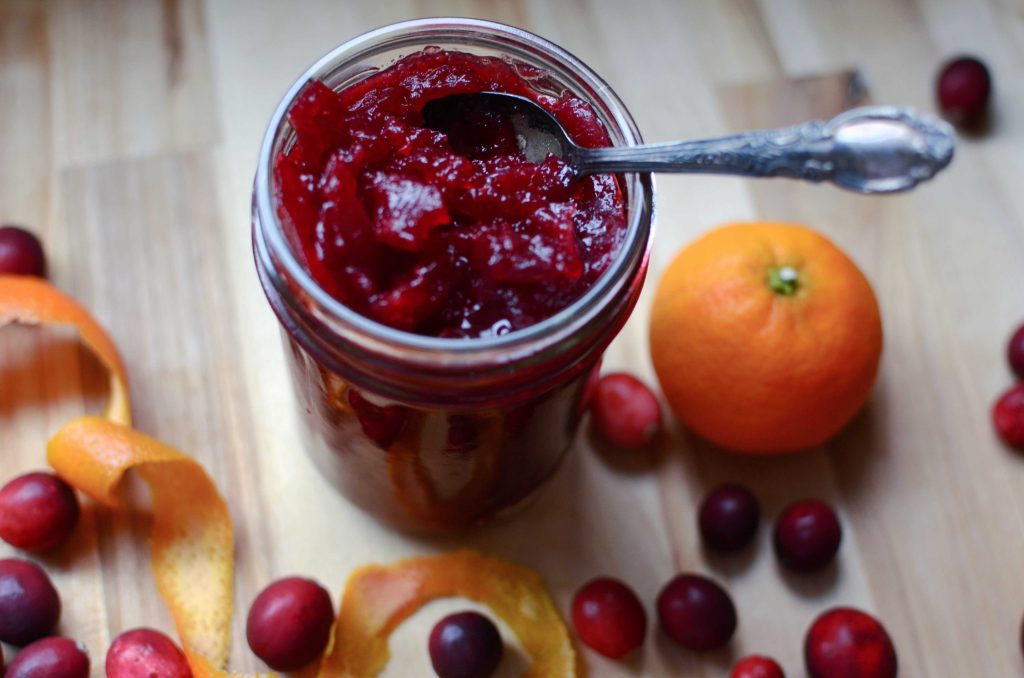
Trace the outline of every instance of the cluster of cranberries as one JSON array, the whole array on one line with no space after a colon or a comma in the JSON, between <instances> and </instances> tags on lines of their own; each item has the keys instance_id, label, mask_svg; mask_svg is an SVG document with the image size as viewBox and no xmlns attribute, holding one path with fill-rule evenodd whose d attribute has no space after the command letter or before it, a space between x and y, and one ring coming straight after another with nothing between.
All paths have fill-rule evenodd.
<instances>
[{"instance_id":1,"label":"cluster of cranberries","mask_svg":"<svg viewBox=\"0 0 1024 678\"><path fill-rule=\"evenodd\" d=\"M36 563L20 558L0 559L0 641L21 648L4 673L5 678L86 678L89 674L89 657L84 647L71 639L53 635L60 617L62 606L59 594L46 572ZM67 542L79 520L80 506L74 490L58 477L49 473L35 472L18 476L0 488L0 538L19 549L33 553L49 552ZM191 674L183 653L171 640L159 632L147 629L135 629L116 638L106 657L106 673L109 678L144 678L154 675L169 678L189 678Z\"/></svg>"},{"instance_id":2,"label":"cluster of cranberries","mask_svg":"<svg viewBox=\"0 0 1024 678\"><path fill-rule=\"evenodd\" d=\"M889 678L895 675L895 652L886 632L878 622L863 612L839 608L823 614L809 630L804 651L810 676L858 675L868 678ZM673 578L662 589L655 603L662 631L684 648L697 651L715 650L728 644L737 627L737 611L728 593L718 583L697 574L683 573ZM646 615L640 599L624 582L604 576L586 583L576 594L572 603L572 622L581 641L600 654L613 659L623 658L643 643L647 627ZM834 511L822 501L804 499L785 508L778 519L774 531L775 550L784 567L801 573L821 570L834 559L841 540L841 527ZM722 485L708 494L700 508L697 525L708 549L730 554L745 548L753 541L762 515L758 501L747 488L737 485ZM782 678L784 674L775 660L754 654L739 661L733 669L732 678Z\"/></svg>"},{"instance_id":3,"label":"cluster of cranberries","mask_svg":"<svg viewBox=\"0 0 1024 678\"><path fill-rule=\"evenodd\" d=\"M992 411L993 420L997 433L1007 445L1024 450L1024 324L1011 337L1007 351L1007 355L1010 366L1018 379L1022 380L1003 394L996 402Z\"/></svg>"}]
</instances>

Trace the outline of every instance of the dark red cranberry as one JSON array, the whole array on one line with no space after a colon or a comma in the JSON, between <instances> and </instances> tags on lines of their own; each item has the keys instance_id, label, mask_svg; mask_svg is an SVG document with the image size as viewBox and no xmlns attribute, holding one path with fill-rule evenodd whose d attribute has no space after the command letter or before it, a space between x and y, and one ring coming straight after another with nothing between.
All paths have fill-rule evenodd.
<instances>
[{"instance_id":1,"label":"dark red cranberry","mask_svg":"<svg viewBox=\"0 0 1024 678\"><path fill-rule=\"evenodd\" d=\"M328 592L316 582L305 578L291 577L278 580L266 587L253 602L247 618L247 639L252 651L270 667L279 671L291 671L302 667L323 653L327 645L334 616L332 605Z\"/></svg>"},{"instance_id":2,"label":"dark red cranberry","mask_svg":"<svg viewBox=\"0 0 1024 678\"><path fill-rule=\"evenodd\" d=\"M953 59L946 63L940 73L937 83L937 98L943 114L955 124L969 126L976 124L982 120L987 109L991 91L991 79L987 67L978 59L966 56Z\"/></svg>"},{"instance_id":3,"label":"dark red cranberry","mask_svg":"<svg viewBox=\"0 0 1024 678\"><path fill-rule=\"evenodd\" d=\"M615 373L604 376L599 380L593 393L590 408L598 431L609 441L622 447L640 447L648 444L659 431L662 425L660 406L653 392L642 382L631 375L623 373Z\"/></svg>"},{"instance_id":4,"label":"dark red cranberry","mask_svg":"<svg viewBox=\"0 0 1024 678\"><path fill-rule=\"evenodd\" d=\"M724 552L734 552L747 546L752 540L757 530L761 515L760 507L756 498L746 487L727 483L714 489L704 499L699 512L699 529L705 543L714 550Z\"/></svg>"},{"instance_id":5,"label":"dark red cranberry","mask_svg":"<svg viewBox=\"0 0 1024 678\"><path fill-rule=\"evenodd\" d=\"M18 653L5 673L3 678L88 678L90 662L84 646L70 639L61 637L48 637L30 644Z\"/></svg>"},{"instance_id":6,"label":"dark red cranberry","mask_svg":"<svg viewBox=\"0 0 1024 678\"><path fill-rule=\"evenodd\" d=\"M80 514L79 502L72 488L54 474L34 472L13 479L0 489L0 538L18 548L33 552L43 552L59 546L70 536L77 524Z\"/></svg>"},{"instance_id":7,"label":"dark red cranberry","mask_svg":"<svg viewBox=\"0 0 1024 678\"><path fill-rule=\"evenodd\" d=\"M835 608L825 612L814 621L806 636L804 650L806 666L810 678L839 678L847 676L862 678L894 678L897 674L897 656L890 637L882 625L872 616L853 608Z\"/></svg>"},{"instance_id":8,"label":"dark red cranberry","mask_svg":"<svg viewBox=\"0 0 1024 678\"><path fill-rule=\"evenodd\" d=\"M699 651L714 650L727 644L735 631L737 624L737 614L729 594L715 582L702 576L690 574L680 574L670 581L662 590L657 599L658 612L662 627L671 638L684 647Z\"/></svg>"},{"instance_id":9,"label":"dark red cranberry","mask_svg":"<svg viewBox=\"0 0 1024 678\"><path fill-rule=\"evenodd\" d=\"M105 666L107 678L192 678L192 673L184 653L169 637L158 631L147 628L137 628L123 633L116 638L107 652Z\"/></svg>"},{"instance_id":10,"label":"dark red cranberry","mask_svg":"<svg viewBox=\"0 0 1024 678\"><path fill-rule=\"evenodd\" d=\"M768 657L759 655L751 655L742 659L735 664L730 674L730 678L785 678L784 672L777 662Z\"/></svg>"},{"instance_id":11,"label":"dark red cranberry","mask_svg":"<svg viewBox=\"0 0 1024 678\"><path fill-rule=\"evenodd\" d=\"M784 565L790 569L800 572L812 572L822 569L832 562L838 550L842 535L841 526L835 513L830 506L820 500L804 500L793 503L782 512L776 524L774 534L774 542L776 553Z\"/></svg>"},{"instance_id":12,"label":"dark red cranberry","mask_svg":"<svg viewBox=\"0 0 1024 678\"><path fill-rule=\"evenodd\" d=\"M572 620L577 634L582 642L600 654L613 659L621 659L642 644L646 633L647 619L642 604L632 589L619 580L604 577L592 580L583 586L573 598L571 609Z\"/></svg>"},{"instance_id":13,"label":"dark red cranberry","mask_svg":"<svg viewBox=\"0 0 1024 678\"><path fill-rule=\"evenodd\" d=\"M55 627L60 617L61 605L59 595L45 572L37 565L28 561L14 558L0 560L0 641L21 647L49 635Z\"/></svg>"},{"instance_id":14,"label":"dark red cranberry","mask_svg":"<svg viewBox=\"0 0 1024 678\"><path fill-rule=\"evenodd\" d=\"M40 242L36 236L30 232L15 226L1 226L0 231L0 275L7 274L29 275L43 277L46 268L44 251Z\"/></svg>"},{"instance_id":15,"label":"dark red cranberry","mask_svg":"<svg viewBox=\"0 0 1024 678\"><path fill-rule=\"evenodd\" d=\"M998 434L1005 443L1013 447L1024 448L1024 384L1018 384L1006 392L998 399L993 408L993 421Z\"/></svg>"},{"instance_id":16,"label":"dark red cranberry","mask_svg":"<svg viewBox=\"0 0 1024 678\"><path fill-rule=\"evenodd\" d=\"M1007 349L1008 359L1011 367L1015 373L1019 378L1024 379L1024 325L1021 325L1011 338Z\"/></svg>"},{"instance_id":17,"label":"dark red cranberry","mask_svg":"<svg viewBox=\"0 0 1024 678\"><path fill-rule=\"evenodd\" d=\"M492 675L500 663L503 653L503 643L498 629L490 619L476 612L468 611L446 616L435 625L429 637L429 651L432 665L439 678L485 678Z\"/></svg>"}]
</instances>

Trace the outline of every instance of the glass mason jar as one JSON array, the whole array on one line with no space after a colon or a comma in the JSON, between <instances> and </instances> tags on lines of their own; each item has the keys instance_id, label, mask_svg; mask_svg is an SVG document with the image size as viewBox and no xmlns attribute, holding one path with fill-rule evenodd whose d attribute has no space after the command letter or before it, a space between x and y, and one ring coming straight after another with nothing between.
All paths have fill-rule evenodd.
<instances>
[{"instance_id":1,"label":"glass mason jar","mask_svg":"<svg viewBox=\"0 0 1024 678\"><path fill-rule=\"evenodd\" d=\"M589 377L595 376L603 350L622 327L637 300L646 271L653 216L653 188L649 175L624 175L622 183L627 204L627 233L621 249L606 271L581 298L543 322L501 336L473 339L422 336L383 326L355 312L327 294L304 269L279 218L273 186L272 159L294 139L286 114L303 85L316 78L339 90L406 55L431 45L525 62L549 74L551 91L570 91L592 105L616 146L642 143L634 121L608 85L578 59L552 43L516 28L481 20L441 18L409 21L374 30L343 44L317 62L295 82L274 113L261 148L253 194L253 240L257 272L266 295L281 324L294 381L309 436L308 446L318 467L352 502L392 525L422 531L439 531L472 526L521 503L552 476L570 445L584 410Z\"/></svg>"}]
</instances>

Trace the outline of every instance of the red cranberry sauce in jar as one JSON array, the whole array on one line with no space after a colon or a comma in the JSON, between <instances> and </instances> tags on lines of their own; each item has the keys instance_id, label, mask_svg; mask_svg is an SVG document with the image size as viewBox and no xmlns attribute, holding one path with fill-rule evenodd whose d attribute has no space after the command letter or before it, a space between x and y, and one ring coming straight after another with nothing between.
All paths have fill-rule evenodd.
<instances>
[{"instance_id":1,"label":"red cranberry sauce in jar","mask_svg":"<svg viewBox=\"0 0 1024 678\"><path fill-rule=\"evenodd\" d=\"M458 123L449 136L424 126L421 111L426 102L452 94L499 90L527 97L554 113L576 143L591 147L610 145L610 138L591 107L568 91L556 96L544 91L544 73L526 64L429 47L337 92L318 81L309 82L287 113L296 141L274 159L275 187L280 216L317 283L345 305L378 322L401 330L441 337L489 337L529 326L549 317L581 296L607 268L624 240L626 230L625 197L617 179L609 174L578 178L565 163L551 154L540 165L528 162L518 148L511 124L504 118L481 113Z\"/></svg>"}]
</instances>

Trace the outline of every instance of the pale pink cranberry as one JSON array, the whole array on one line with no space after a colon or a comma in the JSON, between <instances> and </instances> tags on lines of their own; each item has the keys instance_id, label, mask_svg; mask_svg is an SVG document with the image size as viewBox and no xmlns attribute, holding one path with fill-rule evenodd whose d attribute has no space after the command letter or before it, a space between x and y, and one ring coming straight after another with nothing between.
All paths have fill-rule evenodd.
<instances>
[{"instance_id":1,"label":"pale pink cranberry","mask_svg":"<svg viewBox=\"0 0 1024 678\"><path fill-rule=\"evenodd\" d=\"M156 630L147 628L137 628L123 633L116 638L107 652L105 666L107 678L192 678L192 673L184 653L168 636Z\"/></svg>"},{"instance_id":2,"label":"pale pink cranberry","mask_svg":"<svg viewBox=\"0 0 1024 678\"><path fill-rule=\"evenodd\" d=\"M642 382L631 375L623 373L607 374L599 380L592 394L590 408L596 428L609 441L622 447L639 447L647 445L661 429L662 421L659 403L653 392Z\"/></svg>"}]
</instances>

